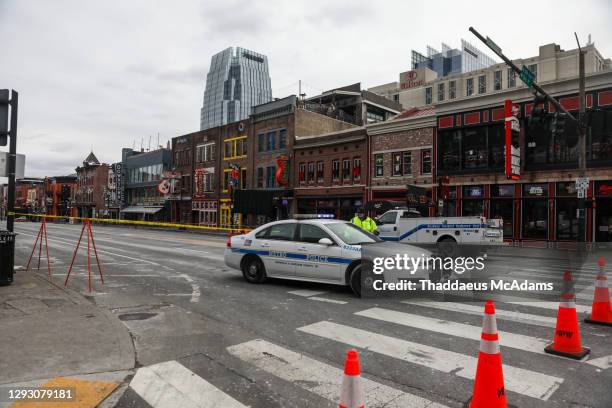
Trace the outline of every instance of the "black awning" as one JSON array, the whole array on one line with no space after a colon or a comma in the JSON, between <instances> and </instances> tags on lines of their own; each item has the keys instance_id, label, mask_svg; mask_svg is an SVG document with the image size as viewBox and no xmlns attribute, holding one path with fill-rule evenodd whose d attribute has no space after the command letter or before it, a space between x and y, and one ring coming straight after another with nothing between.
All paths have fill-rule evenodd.
<instances>
[{"instance_id":1,"label":"black awning","mask_svg":"<svg viewBox=\"0 0 612 408\"><path fill-rule=\"evenodd\" d=\"M292 195L290 190L235 190L233 196L233 210L235 213L259 215L274 216L274 207L282 205L283 198L288 197Z\"/></svg>"},{"instance_id":2,"label":"black awning","mask_svg":"<svg viewBox=\"0 0 612 408\"><path fill-rule=\"evenodd\" d=\"M387 211L398 208L402 208L406 209L407 207L405 202L394 200L373 200L366 203L365 207L365 211L376 211L377 214L381 214Z\"/></svg>"}]
</instances>

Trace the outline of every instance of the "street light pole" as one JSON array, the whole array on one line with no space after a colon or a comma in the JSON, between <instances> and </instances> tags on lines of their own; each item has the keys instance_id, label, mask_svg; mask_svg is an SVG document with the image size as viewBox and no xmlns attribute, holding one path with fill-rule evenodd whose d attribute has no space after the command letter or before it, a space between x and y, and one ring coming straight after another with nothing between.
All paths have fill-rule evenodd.
<instances>
[{"instance_id":1,"label":"street light pole","mask_svg":"<svg viewBox=\"0 0 612 408\"><path fill-rule=\"evenodd\" d=\"M15 208L16 172L16 156L17 134L18 104L18 92L12 89L10 103L11 107L10 126L10 130L9 134L10 140L8 160L8 173L9 179L7 197L7 230L13 233L14 229Z\"/></svg>"},{"instance_id":2,"label":"street light pole","mask_svg":"<svg viewBox=\"0 0 612 408\"><path fill-rule=\"evenodd\" d=\"M580 177L586 177L586 125L585 121L586 117L585 84L585 60L584 62L585 53L582 49L576 33L575 34L576 40L578 45L579 53L579 112L578 125L579 171ZM579 242L586 242L585 231L586 216L585 211L585 194L581 194L578 200L578 208Z\"/></svg>"}]
</instances>

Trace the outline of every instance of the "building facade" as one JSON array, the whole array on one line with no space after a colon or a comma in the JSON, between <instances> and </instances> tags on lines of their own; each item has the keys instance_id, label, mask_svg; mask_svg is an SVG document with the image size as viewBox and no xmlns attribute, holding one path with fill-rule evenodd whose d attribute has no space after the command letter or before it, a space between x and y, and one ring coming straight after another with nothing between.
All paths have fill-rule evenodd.
<instances>
[{"instance_id":1,"label":"building facade","mask_svg":"<svg viewBox=\"0 0 612 408\"><path fill-rule=\"evenodd\" d=\"M104 216L105 205L104 192L108 182L108 165L100 163L92 151L83 162L83 165L76 168L77 182L77 187L75 197L75 204L78 217L95 218Z\"/></svg>"},{"instance_id":2,"label":"building facade","mask_svg":"<svg viewBox=\"0 0 612 408\"><path fill-rule=\"evenodd\" d=\"M294 148L294 194L296 202L296 212L302 214L331 214L340 219L348 220L353 217L357 209L363 207L366 201L366 184L368 171L367 148L367 132L365 127L358 127L315 136L296 137Z\"/></svg>"},{"instance_id":3,"label":"building facade","mask_svg":"<svg viewBox=\"0 0 612 408\"><path fill-rule=\"evenodd\" d=\"M15 187L15 213L44 214L46 210L45 180L41 178L25 178L21 179L17 179Z\"/></svg>"},{"instance_id":4,"label":"building facade","mask_svg":"<svg viewBox=\"0 0 612 408\"><path fill-rule=\"evenodd\" d=\"M192 177L193 181L193 195L192 202L193 222L199 225L210 226L216 226L219 218L219 195L220 189L219 176L220 166L219 143L221 136L222 127L216 127L194 133L191 136L193 143L193 157L194 169Z\"/></svg>"},{"instance_id":5,"label":"building facade","mask_svg":"<svg viewBox=\"0 0 612 408\"><path fill-rule=\"evenodd\" d=\"M426 190L427 202L421 202L420 193L416 202L411 202L410 206L418 209L424 216L433 215L432 200L432 190L435 185L435 156L436 114L434 108L426 108L407 111L390 121L368 126L367 130L369 138L369 160L368 201L394 201L406 203L414 190L409 186L415 186Z\"/></svg>"},{"instance_id":6,"label":"building facade","mask_svg":"<svg viewBox=\"0 0 612 408\"><path fill-rule=\"evenodd\" d=\"M168 149L162 148L157 150L146 152L136 152L131 149L124 149L125 155L124 167L126 176L125 187L125 195L126 205L120 212L123 219L151 221L170 221L170 204L166 202L166 197L158 188L165 172L171 168L172 162L172 152Z\"/></svg>"},{"instance_id":7,"label":"building facade","mask_svg":"<svg viewBox=\"0 0 612 408\"><path fill-rule=\"evenodd\" d=\"M46 215L65 217L71 217L76 216L75 197L77 186L77 175L70 175L68 176L63 176L49 177L45 179L46 211Z\"/></svg>"},{"instance_id":8,"label":"building facade","mask_svg":"<svg viewBox=\"0 0 612 408\"><path fill-rule=\"evenodd\" d=\"M272 100L272 92L267 56L239 47L235 48L231 47L216 54L212 57L209 71L207 77L200 120L201 124L200 129L203 130L247 119L251 112L252 107Z\"/></svg>"},{"instance_id":9,"label":"building facade","mask_svg":"<svg viewBox=\"0 0 612 408\"><path fill-rule=\"evenodd\" d=\"M172 138L172 165L171 170L164 176L171 181L171 189L166 199L170 201L171 211L171 222L189 224L193 223L192 210L192 175L194 170L193 163L193 148L194 134L192 133Z\"/></svg>"},{"instance_id":10,"label":"building facade","mask_svg":"<svg viewBox=\"0 0 612 408\"><path fill-rule=\"evenodd\" d=\"M480 69L483 69L496 63L494 59L465 40L461 38L461 49L456 49L442 43L441 50L437 50L428 45L426 56L418 52L413 50L411 54L412 58L412 69L415 70L423 68L429 69L435 72L438 78L445 77L449 75L464 73Z\"/></svg>"}]
</instances>

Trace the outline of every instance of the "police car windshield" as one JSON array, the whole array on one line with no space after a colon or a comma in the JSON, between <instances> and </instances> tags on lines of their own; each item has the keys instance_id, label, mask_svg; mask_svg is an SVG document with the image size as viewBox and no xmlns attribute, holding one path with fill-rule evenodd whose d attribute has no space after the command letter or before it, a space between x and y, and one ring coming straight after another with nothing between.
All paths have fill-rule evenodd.
<instances>
[{"instance_id":1,"label":"police car windshield","mask_svg":"<svg viewBox=\"0 0 612 408\"><path fill-rule=\"evenodd\" d=\"M369 233L354 225L349 223L343 223L340 222L336 223L329 223L325 225L345 243L349 245L357 245L367 243L380 242L381 240L374 235Z\"/></svg>"}]
</instances>

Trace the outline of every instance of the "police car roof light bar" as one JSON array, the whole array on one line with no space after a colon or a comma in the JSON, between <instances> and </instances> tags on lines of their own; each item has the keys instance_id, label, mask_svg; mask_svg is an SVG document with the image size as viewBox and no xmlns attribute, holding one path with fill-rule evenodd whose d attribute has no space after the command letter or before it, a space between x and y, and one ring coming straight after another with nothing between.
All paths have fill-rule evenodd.
<instances>
[{"instance_id":1,"label":"police car roof light bar","mask_svg":"<svg viewBox=\"0 0 612 408\"><path fill-rule=\"evenodd\" d=\"M336 217L332 214L296 214L292 217L295 219L305 219L303 220L310 219L333 219Z\"/></svg>"}]
</instances>

